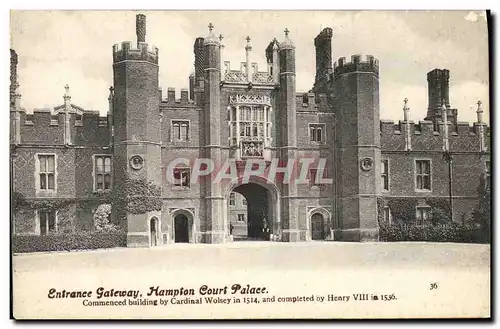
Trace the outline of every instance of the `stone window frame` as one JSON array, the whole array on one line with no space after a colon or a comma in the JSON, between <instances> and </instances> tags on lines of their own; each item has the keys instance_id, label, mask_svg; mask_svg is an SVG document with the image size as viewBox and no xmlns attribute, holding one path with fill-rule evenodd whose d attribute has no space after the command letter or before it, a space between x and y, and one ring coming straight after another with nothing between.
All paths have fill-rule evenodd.
<instances>
[{"instance_id":1,"label":"stone window frame","mask_svg":"<svg viewBox=\"0 0 500 329\"><path fill-rule=\"evenodd\" d=\"M236 197L234 192L231 192L229 196L229 205L231 206L235 206L236 202Z\"/></svg>"},{"instance_id":2,"label":"stone window frame","mask_svg":"<svg viewBox=\"0 0 500 329\"><path fill-rule=\"evenodd\" d=\"M326 125L325 123L321 123L317 122L319 123L308 123L308 129L307 133L308 139L310 143L318 144L322 144L326 143ZM312 130L313 126L320 127L321 127L321 141L314 140L310 139L312 138Z\"/></svg>"},{"instance_id":3,"label":"stone window frame","mask_svg":"<svg viewBox=\"0 0 500 329\"><path fill-rule=\"evenodd\" d=\"M170 142L187 142L191 140L191 120L187 119L171 119L170 122ZM187 124L187 131L186 138L185 140L180 138L181 136L181 128L182 124ZM174 133L174 125L176 124L179 123L179 138L175 138Z\"/></svg>"},{"instance_id":4,"label":"stone window frame","mask_svg":"<svg viewBox=\"0 0 500 329\"><path fill-rule=\"evenodd\" d=\"M240 213L236 215L238 216L236 217L238 217L237 220L239 222L245 222L245 214Z\"/></svg>"},{"instance_id":5,"label":"stone window frame","mask_svg":"<svg viewBox=\"0 0 500 329\"><path fill-rule=\"evenodd\" d=\"M382 158L381 161L381 169L380 173L381 181L381 191L384 192L390 192L390 188L391 184L390 179L390 159L388 158ZM387 189L384 188L384 174L387 178ZM384 162L387 163L387 171L385 174L383 171L384 166Z\"/></svg>"},{"instance_id":6,"label":"stone window frame","mask_svg":"<svg viewBox=\"0 0 500 329\"><path fill-rule=\"evenodd\" d=\"M414 180L414 188L415 192L419 192L428 193L432 192L433 183L432 178L432 172L433 174L432 165L432 159L430 158L415 158L413 162L413 170L414 176L413 174ZM422 189L418 188L417 179L417 162L419 162L420 161L427 161L429 164L429 189Z\"/></svg>"},{"instance_id":7,"label":"stone window frame","mask_svg":"<svg viewBox=\"0 0 500 329\"><path fill-rule=\"evenodd\" d=\"M34 158L35 156L35 169L34 173L35 179L35 194L38 196L52 196L55 194L57 194L58 188L58 159L57 153L42 152L40 153L35 153ZM40 189L40 156L54 156L54 189Z\"/></svg>"},{"instance_id":8,"label":"stone window frame","mask_svg":"<svg viewBox=\"0 0 500 329\"><path fill-rule=\"evenodd\" d=\"M427 221L429 220L432 209L431 206L424 204L426 205L419 205L415 206L415 216L416 226L424 226ZM421 221L423 221L420 224L418 216L419 213L419 210L427 210L426 215L427 213L427 217L422 217ZM424 212L421 213L424 214Z\"/></svg>"},{"instance_id":9,"label":"stone window frame","mask_svg":"<svg viewBox=\"0 0 500 329\"><path fill-rule=\"evenodd\" d=\"M191 168L186 166L181 166L183 167L176 167L171 170L173 170L172 175L174 175L175 170L188 171L188 177L187 181L188 181L187 186L179 185L179 186L174 183L176 182L172 183L172 189L179 190L190 189L191 187L191 182L190 182L192 171L191 173ZM175 177L173 176L174 181L175 181Z\"/></svg>"},{"instance_id":10,"label":"stone window frame","mask_svg":"<svg viewBox=\"0 0 500 329\"><path fill-rule=\"evenodd\" d=\"M93 188L93 192L102 192L111 191L113 186L113 158L112 154L93 154L92 157L92 170ZM111 181L110 182L110 188L108 189L97 189L96 164L96 157L109 157L111 165L110 172Z\"/></svg>"},{"instance_id":11,"label":"stone window frame","mask_svg":"<svg viewBox=\"0 0 500 329\"><path fill-rule=\"evenodd\" d=\"M40 213L43 212L45 213L49 211L39 210L35 210L35 235L41 236L41 230ZM58 210L53 210L54 214L54 230L52 233L57 233L58 231ZM45 235L49 235L51 233L46 233Z\"/></svg>"}]
</instances>

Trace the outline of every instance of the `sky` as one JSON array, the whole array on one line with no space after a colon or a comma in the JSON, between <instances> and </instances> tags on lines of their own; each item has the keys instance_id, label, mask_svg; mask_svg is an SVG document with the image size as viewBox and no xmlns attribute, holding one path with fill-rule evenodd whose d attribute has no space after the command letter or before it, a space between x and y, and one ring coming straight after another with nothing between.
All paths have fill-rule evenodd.
<instances>
[{"instance_id":1,"label":"sky","mask_svg":"<svg viewBox=\"0 0 500 329\"><path fill-rule=\"evenodd\" d=\"M403 99L407 97L411 120L424 120L428 105L426 73L436 68L450 69L450 104L458 110L458 121L476 122L477 100L483 101L484 121L489 122L489 100L488 33L484 12L462 11L153 11L11 11L11 46L19 55L18 76L23 107L30 113L35 108L51 108L63 103L64 85L69 84L73 103L89 110L99 110L103 116L107 112L109 87L112 83L112 45L124 41L136 42L135 27L135 14L142 13L147 16L147 42L159 48L160 83L165 98L168 87L175 87L180 98L180 88L188 88L188 76L193 70L193 44L196 37L207 35L210 21L215 27L213 32L224 35L224 60L230 60L232 69L237 69L245 59L245 38L250 35L253 48L251 55L252 62L257 62L261 71L266 71L265 48L274 37L283 41L285 26L290 30L290 36L296 47L297 92L311 90L315 75L315 58L314 37L325 27L333 28L332 51L332 62L343 56L349 59L352 54L374 55L380 62L380 119L397 121L403 118Z\"/></svg>"}]
</instances>

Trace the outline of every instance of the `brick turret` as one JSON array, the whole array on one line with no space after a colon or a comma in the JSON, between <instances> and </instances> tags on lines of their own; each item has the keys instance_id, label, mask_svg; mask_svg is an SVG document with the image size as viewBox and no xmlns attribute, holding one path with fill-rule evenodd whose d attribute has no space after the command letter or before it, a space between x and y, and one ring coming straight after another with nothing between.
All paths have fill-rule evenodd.
<instances>
[{"instance_id":1,"label":"brick turret","mask_svg":"<svg viewBox=\"0 0 500 329\"><path fill-rule=\"evenodd\" d=\"M337 114L338 118L336 128L337 141L335 150L337 161L336 172L339 195L338 216L340 221L341 239L346 240L361 241L378 239L377 202L377 196L380 192L379 178L380 174L379 84L379 72L378 61L372 56L367 56L364 61L360 55L353 55L350 62L346 63L344 58L340 58L335 65L334 74L338 109Z\"/></svg>"},{"instance_id":2,"label":"brick turret","mask_svg":"<svg viewBox=\"0 0 500 329\"><path fill-rule=\"evenodd\" d=\"M143 15L137 15L136 21L137 49L131 49L131 42L122 42L121 47L116 44L113 48L113 66L114 78L113 101L114 147L113 152L115 192L123 191L127 179L136 179L141 178L160 186L162 182L161 175L161 137L159 105L160 99L159 82L158 51L156 47L150 47L145 42L146 30L145 23L147 18ZM127 218L128 228L127 246L146 246L151 243L150 226L151 217L161 218L161 212L152 211L141 215L124 213L124 206L115 206L113 210L113 219L117 221ZM135 165L131 164L135 158ZM157 231L162 229L155 227Z\"/></svg>"}]
</instances>

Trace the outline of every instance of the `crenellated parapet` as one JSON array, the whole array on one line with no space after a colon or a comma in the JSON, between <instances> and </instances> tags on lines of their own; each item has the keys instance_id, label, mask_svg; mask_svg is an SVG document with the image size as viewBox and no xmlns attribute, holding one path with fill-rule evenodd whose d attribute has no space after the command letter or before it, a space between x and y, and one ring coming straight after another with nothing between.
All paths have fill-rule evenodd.
<instances>
[{"instance_id":1,"label":"crenellated parapet","mask_svg":"<svg viewBox=\"0 0 500 329\"><path fill-rule=\"evenodd\" d=\"M334 75L337 76L348 73L357 72L368 72L376 74L378 77L379 73L379 61L370 55L363 56L359 55L351 55L351 62L346 62L346 57L340 57L334 64Z\"/></svg>"},{"instance_id":2,"label":"crenellated parapet","mask_svg":"<svg viewBox=\"0 0 500 329\"><path fill-rule=\"evenodd\" d=\"M314 111L329 112L327 100L327 94L318 93L318 94L311 92L306 92L304 93L297 93L295 97L296 97L296 103L297 111Z\"/></svg>"},{"instance_id":3,"label":"crenellated parapet","mask_svg":"<svg viewBox=\"0 0 500 329\"><path fill-rule=\"evenodd\" d=\"M444 124L439 121L436 127L433 122L425 120L417 122L411 121L402 121L396 122L389 120L380 120L381 143L382 151L407 151L405 148L405 138L407 124L409 127L409 131L411 138L411 151L437 151L441 152L443 149L443 144ZM451 152L480 152L480 127L482 126L485 132L487 138L489 135L489 128L484 124L463 122L459 122L454 129L449 128L449 140ZM447 124L451 127L451 122Z\"/></svg>"},{"instance_id":4,"label":"crenellated parapet","mask_svg":"<svg viewBox=\"0 0 500 329\"><path fill-rule=\"evenodd\" d=\"M158 60L159 54L158 48L154 46L149 46L148 44L143 42L139 42L137 48L132 48L132 42L126 41L119 44L115 44L113 47L113 63L116 63L128 60L139 61L144 61L149 62L154 64L158 64Z\"/></svg>"},{"instance_id":5,"label":"crenellated parapet","mask_svg":"<svg viewBox=\"0 0 500 329\"><path fill-rule=\"evenodd\" d=\"M65 112L52 109L35 109L32 114L22 113L20 118L21 130L21 144L34 144L51 145L64 143L65 125ZM73 145L104 145L109 142L109 138L110 120L109 116L101 116L99 111L84 111L80 113L74 112L68 112L69 116L71 140Z\"/></svg>"},{"instance_id":6,"label":"crenellated parapet","mask_svg":"<svg viewBox=\"0 0 500 329\"><path fill-rule=\"evenodd\" d=\"M189 90L186 88L181 88L180 91L180 98L176 98L176 89L174 88L169 87L167 90L167 98L163 99L160 105L163 107L176 107L180 105L183 106L194 106L194 102L189 96Z\"/></svg>"}]
</instances>

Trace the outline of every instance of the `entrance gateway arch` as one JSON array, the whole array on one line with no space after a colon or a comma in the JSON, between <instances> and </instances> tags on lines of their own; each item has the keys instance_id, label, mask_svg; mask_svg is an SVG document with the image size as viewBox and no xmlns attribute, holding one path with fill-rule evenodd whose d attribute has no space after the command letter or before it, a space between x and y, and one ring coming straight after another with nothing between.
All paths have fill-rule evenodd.
<instances>
[{"instance_id":1,"label":"entrance gateway arch","mask_svg":"<svg viewBox=\"0 0 500 329\"><path fill-rule=\"evenodd\" d=\"M224 223L230 232L232 226L231 222L235 219L231 218L229 201L231 193L240 193L246 200L247 207L246 222L247 229L244 233L238 232L234 237L235 241L242 240L281 241L281 232L280 205L281 203L279 190L275 183L267 180L261 177L253 176L249 178L248 182L244 181L240 178L233 180L224 191L224 200L223 205Z\"/></svg>"}]
</instances>

